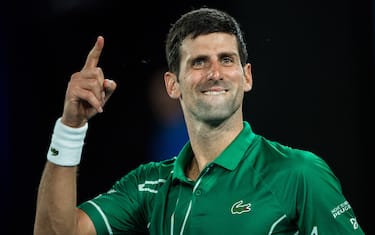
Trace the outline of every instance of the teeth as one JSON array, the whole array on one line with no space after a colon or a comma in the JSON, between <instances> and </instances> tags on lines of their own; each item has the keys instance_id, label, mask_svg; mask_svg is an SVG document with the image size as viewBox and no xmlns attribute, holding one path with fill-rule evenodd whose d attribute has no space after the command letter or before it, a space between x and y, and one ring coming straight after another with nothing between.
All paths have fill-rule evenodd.
<instances>
[{"instance_id":1,"label":"teeth","mask_svg":"<svg viewBox=\"0 0 375 235\"><path fill-rule=\"evenodd\" d=\"M208 91L204 92L204 94L209 95L218 95L223 94L226 92L224 91Z\"/></svg>"}]
</instances>

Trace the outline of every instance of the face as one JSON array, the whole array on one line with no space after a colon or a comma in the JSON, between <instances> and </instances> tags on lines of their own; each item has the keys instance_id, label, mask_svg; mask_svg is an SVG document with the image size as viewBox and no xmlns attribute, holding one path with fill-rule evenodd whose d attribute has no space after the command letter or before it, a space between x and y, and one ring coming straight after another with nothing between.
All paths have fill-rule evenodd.
<instances>
[{"instance_id":1,"label":"face","mask_svg":"<svg viewBox=\"0 0 375 235\"><path fill-rule=\"evenodd\" d=\"M242 115L242 104L244 92L251 90L252 81L250 63L242 67L238 52L237 42L235 36L224 33L210 33L212 34L198 36L196 39L187 38L183 41L180 49L181 53L180 72L178 76L172 73L165 73L165 81L168 93L171 97L180 99L185 118L207 123L220 122L227 119L233 115Z\"/></svg>"}]
</instances>

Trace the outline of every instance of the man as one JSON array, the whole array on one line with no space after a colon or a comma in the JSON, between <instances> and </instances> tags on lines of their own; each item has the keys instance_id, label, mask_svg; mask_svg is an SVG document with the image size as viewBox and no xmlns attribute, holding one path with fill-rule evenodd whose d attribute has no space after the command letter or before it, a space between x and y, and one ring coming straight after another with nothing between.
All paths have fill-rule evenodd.
<instances>
[{"instance_id":1,"label":"man","mask_svg":"<svg viewBox=\"0 0 375 235\"><path fill-rule=\"evenodd\" d=\"M324 161L313 153L291 148L269 140L254 133L249 123L243 120L242 104L245 93L252 89L251 65L247 61L247 50L239 25L230 15L214 9L202 8L184 14L170 29L166 43L166 53L169 71L164 74L165 86L170 97L180 101L189 135L189 140L176 158L141 165L116 182L110 190L76 206L76 173L80 158L85 134L88 127L87 121L97 113L102 113L104 105L116 88L116 82L104 78L103 72L98 66L99 57L104 45L104 37L98 38L81 71L73 74L67 89L62 117L57 120L39 189L34 234L134 234L147 232L151 234L338 234L364 234L349 203L344 197L338 180Z\"/></svg>"}]
</instances>

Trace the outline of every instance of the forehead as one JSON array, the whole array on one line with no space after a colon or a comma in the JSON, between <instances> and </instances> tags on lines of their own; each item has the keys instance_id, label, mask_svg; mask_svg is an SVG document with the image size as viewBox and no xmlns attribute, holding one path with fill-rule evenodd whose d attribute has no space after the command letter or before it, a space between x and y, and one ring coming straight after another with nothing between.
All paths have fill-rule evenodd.
<instances>
[{"instance_id":1,"label":"forehead","mask_svg":"<svg viewBox=\"0 0 375 235\"><path fill-rule=\"evenodd\" d=\"M195 38L188 37L183 40L180 48L181 52L181 58L192 57L202 55L209 55L221 53L225 53L238 54L238 50L237 41L235 36L227 33L209 33L211 34L201 35Z\"/></svg>"}]
</instances>

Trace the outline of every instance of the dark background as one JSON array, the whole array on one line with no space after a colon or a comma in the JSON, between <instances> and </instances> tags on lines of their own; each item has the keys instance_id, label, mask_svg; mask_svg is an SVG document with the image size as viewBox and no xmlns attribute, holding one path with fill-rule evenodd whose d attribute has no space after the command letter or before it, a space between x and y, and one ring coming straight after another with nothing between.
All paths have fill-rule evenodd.
<instances>
[{"instance_id":1,"label":"dark background","mask_svg":"<svg viewBox=\"0 0 375 235\"><path fill-rule=\"evenodd\" d=\"M345 0L316 1L276 0L252 1L165 1L156 3L143 1L87 0L40 0L36 1L8 1L1 9L1 48L0 62L1 78L1 164L3 221L5 226L0 234L32 234L37 189L44 164L54 122L62 113L64 93L71 74L81 69L87 54L99 34L105 36L105 46L100 63L106 75L118 82L118 89L105 107L105 112L91 120L78 179L79 201L88 199L109 188L115 180L139 164L148 161L148 149L155 124L148 97L148 86L152 71L165 65L164 52L164 39L170 25L185 11L205 5L224 9L238 19L244 29L253 70L254 88L246 95L244 109L245 119L250 121L255 132L290 146L311 150L326 160L341 181L344 193L354 209L359 222L367 234L374 234L372 192L373 167L370 162L374 155L370 150L374 141L374 36L374 5L369 1Z\"/></svg>"}]
</instances>

